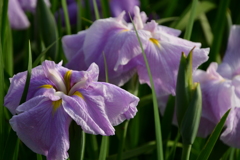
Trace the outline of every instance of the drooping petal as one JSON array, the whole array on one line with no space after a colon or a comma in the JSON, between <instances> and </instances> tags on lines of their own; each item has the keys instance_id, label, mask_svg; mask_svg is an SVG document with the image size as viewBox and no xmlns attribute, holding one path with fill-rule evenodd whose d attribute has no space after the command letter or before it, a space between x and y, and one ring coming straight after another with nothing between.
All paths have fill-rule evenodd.
<instances>
[{"instance_id":1,"label":"drooping petal","mask_svg":"<svg viewBox=\"0 0 240 160\"><path fill-rule=\"evenodd\" d=\"M8 15L11 27L11 28L16 29L25 29L29 27L30 25L29 21L28 21L27 17L24 12L19 3L18 0L9 0L8 9Z\"/></svg>"},{"instance_id":2,"label":"drooping petal","mask_svg":"<svg viewBox=\"0 0 240 160\"><path fill-rule=\"evenodd\" d=\"M223 142L232 147L240 148L239 134L240 128L240 109L239 107L236 107L232 108L228 116L228 118L226 124L226 128L220 137Z\"/></svg>"},{"instance_id":3,"label":"drooping petal","mask_svg":"<svg viewBox=\"0 0 240 160\"><path fill-rule=\"evenodd\" d=\"M139 100L138 98L123 90L113 85L105 83L97 82L93 82L88 88L84 89L79 89L76 94L75 94L70 98L66 99L66 102L72 107L65 107L66 112L80 125L81 125L83 130L88 133L96 134L109 135L113 135L115 130L111 125L117 125L127 119L133 118L137 111L136 106Z\"/></svg>"},{"instance_id":4,"label":"drooping petal","mask_svg":"<svg viewBox=\"0 0 240 160\"><path fill-rule=\"evenodd\" d=\"M26 81L27 72L21 72L16 75L10 80L11 84L9 88L8 92L4 99L4 106L5 106L9 109L12 114L13 114L17 113L15 111L20 102L25 85ZM31 81L32 81L39 82L39 78L43 80L44 82L45 76L41 66L39 66L37 67L32 69L31 77ZM35 93L30 91L28 94L27 99L31 98ZM37 81L36 80L37 78ZM31 85L30 86L31 88Z\"/></svg>"},{"instance_id":5,"label":"drooping petal","mask_svg":"<svg viewBox=\"0 0 240 160\"><path fill-rule=\"evenodd\" d=\"M18 115L13 116L13 117L10 121L11 126L18 136L30 149L39 154L42 154L46 156L48 160L64 160L68 158L67 150L69 149L69 139L68 130L71 120L71 119L65 112L61 106L57 110L53 111L53 102L48 100L44 100L40 98L38 103L32 100L22 104L19 108L19 110L25 111Z\"/></svg>"}]
</instances>

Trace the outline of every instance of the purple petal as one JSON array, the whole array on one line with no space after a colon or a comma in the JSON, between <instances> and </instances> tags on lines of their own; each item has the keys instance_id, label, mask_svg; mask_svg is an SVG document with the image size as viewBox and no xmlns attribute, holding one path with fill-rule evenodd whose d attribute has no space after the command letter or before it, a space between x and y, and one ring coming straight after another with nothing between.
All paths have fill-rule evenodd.
<instances>
[{"instance_id":1,"label":"purple petal","mask_svg":"<svg viewBox=\"0 0 240 160\"><path fill-rule=\"evenodd\" d=\"M215 128L216 124L217 123L214 123L211 121L207 119L202 117L200 121L199 127L198 130L198 136L205 138L212 133L214 128Z\"/></svg>"},{"instance_id":2,"label":"purple petal","mask_svg":"<svg viewBox=\"0 0 240 160\"><path fill-rule=\"evenodd\" d=\"M18 115L13 116L13 118L9 121L14 131L16 131L18 136L30 149L39 154L46 155L48 160L54 160L56 159L63 160L68 158L67 150L69 149L69 145L68 130L71 120L71 119L64 111L62 107L59 107L53 114L53 105L51 101L42 101L40 98L38 103L35 101L31 100L31 102L24 103L18 107L25 111Z\"/></svg>"},{"instance_id":3,"label":"purple petal","mask_svg":"<svg viewBox=\"0 0 240 160\"><path fill-rule=\"evenodd\" d=\"M240 74L240 60L239 56L240 52L240 44L239 46L240 38L240 27L239 25L236 25L232 26L228 41L227 51L226 52L223 61L223 63L227 63L231 68L232 72L231 73L231 78L235 76ZM222 75L223 74L227 74L230 72L225 70L226 71L220 71ZM223 68L224 70L224 67Z\"/></svg>"},{"instance_id":4,"label":"purple petal","mask_svg":"<svg viewBox=\"0 0 240 160\"><path fill-rule=\"evenodd\" d=\"M175 95L176 81L181 54L183 52L187 55L194 46L191 47L182 45L178 43L175 44L164 41L159 41L155 39L152 42L150 38L146 45L147 47L145 50L146 55L148 60L155 85L160 85L168 94L172 94ZM208 49L203 49L195 48L193 52L193 70L195 70L199 65L207 60ZM139 60L140 65L138 68L138 72L139 78L141 83L147 83L150 85L148 74L143 57L142 56Z\"/></svg>"},{"instance_id":5,"label":"purple petal","mask_svg":"<svg viewBox=\"0 0 240 160\"><path fill-rule=\"evenodd\" d=\"M127 14L126 16L125 14L126 19L129 19L128 16L128 13L133 14L133 11L135 6L139 6L140 4L139 0L112 0L110 1L110 5L111 11L113 16L116 17L120 14L121 14L122 11L125 11Z\"/></svg>"},{"instance_id":6,"label":"purple petal","mask_svg":"<svg viewBox=\"0 0 240 160\"><path fill-rule=\"evenodd\" d=\"M226 124L226 128L220 137L223 142L232 147L240 148L239 134L240 128L240 110L239 105L238 107L232 108L228 116L228 118Z\"/></svg>"},{"instance_id":7,"label":"purple petal","mask_svg":"<svg viewBox=\"0 0 240 160\"><path fill-rule=\"evenodd\" d=\"M88 133L106 135L113 135L115 130L111 125L117 125L127 119L133 118L137 111L136 106L139 100L138 98L132 95L124 90L113 85L107 83L93 82L87 89L81 89L77 90L82 94L82 97L77 96L73 95L72 98L65 98L66 104L63 104L63 106L72 106L70 107L65 107L66 112L80 125L81 125L83 130Z\"/></svg>"},{"instance_id":8,"label":"purple petal","mask_svg":"<svg viewBox=\"0 0 240 160\"><path fill-rule=\"evenodd\" d=\"M25 85L27 72L21 72L14 76L11 80L11 84L9 88L8 92L4 99L4 106L5 106L9 109L12 114L13 114L17 113L15 111L20 102ZM40 85L36 87L42 86L40 84L43 84L41 80L39 83L39 78L44 80L45 79L45 75L44 74L41 66L39 66L37 67L32 69L31 77L31 81L35 81ZM29 99L34 96L35 92L31 92L31 89L30 89L28 94L27 99ZM37 78L37 82L36 80ZM31 88L31 84L30 87Z\"/></svg>"},{"instance_id":9,"label":"purple petal","mask_svg":"<svg viewBox=\"0 0 240 160\"><path fill-rule=\"evenodd\" d=\"M25 29L29 27L30 25L30 24L25 14L18 1L19 0L9 0L8 9L8 15L11 27L11 28L16 29Z\"/></svg>"},{"instance_id":10,"label":"purple petal","mask_svg":"<svg viewBox=\"0 0 240 160\"><path fill-rule=\"evenodd\" d=\"M68 59L68 61L72 60L73 58L77 53L78 52L82 49L83 42L84 42L87 31L88 30L85 30L78 33L79 34L71 35L67 35L62 38L63 49L67 59Z\"/></svg>"}]
</instances>

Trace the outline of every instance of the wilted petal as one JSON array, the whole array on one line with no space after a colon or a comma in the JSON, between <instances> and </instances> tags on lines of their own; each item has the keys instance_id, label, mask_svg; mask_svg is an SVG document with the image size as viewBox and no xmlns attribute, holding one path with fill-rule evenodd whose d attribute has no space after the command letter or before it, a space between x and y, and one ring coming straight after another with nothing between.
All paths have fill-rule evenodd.
<instances>
[{"instance_id":1,"label":"wilted petal","mask_svg":"<svg viewBox=\"0 0 240 160\"><path fill-rule=\"evenodd\" d=\"M240 109L239 107L235 107L233 108L232 108L228 116L228 118L226 124L226 129L224 131L221 136L221 140L228 145L232 147L240 148L240 143L239 138L240 132Z\"/></svg>"},{"instance_id":2,"label":"wilted petal","mask_svg":"<svg viewBox=\"0 0 240 160\"><path fill-rule=\"evenodd\" d=\"M68 158L67 150L69 149L69 145L68 130L71 120L71 119L64 111L62 107L60 107L53 113L53 106L52 101L47 100L45 101L39 97L39 102L31 100L32 103L23 103L20 107L19 105L19 110L24 110L24 112L18 115L13 116L13 118L9 121L14 131L16 131L19 138L31 149L38 154L42 154L46 156L48 160L63 160Z\"/></svg>"}]
</instances>

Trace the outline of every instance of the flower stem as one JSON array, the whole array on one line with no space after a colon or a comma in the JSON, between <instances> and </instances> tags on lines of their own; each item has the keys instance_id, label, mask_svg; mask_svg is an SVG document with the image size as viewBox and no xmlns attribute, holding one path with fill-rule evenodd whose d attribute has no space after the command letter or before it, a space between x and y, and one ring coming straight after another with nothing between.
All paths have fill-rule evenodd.
<instances>
[{"instance_id":1,"label":"flower stem","mask_svg":"<svg viewBox=\"0 0 240 160\"><path fill-rule=\"evenodd\" d=\"M190 154L192 146L191 144L183 144L182 158L182 160L189 160L190 156Z\"/></svg>"},{"instance_id":2,"label":"flower stem","mask_svg":"<svg viewBox=\"0 0 240 160\"><path fill-rule=\"evenodd\" d=\"M108 144L109 138L108 136L102 136L101 148L100 151L99 160L105 160L107 155Z\"/></svg>"},{"instance_id":3,"label":"flower stem","mask_svg":"<svg viewBox=\"0 0 240 160\"><path fill-rule=\"evenodd\" d=\"M85 133L86 132L82 131L81 140L81 147L80 156L80 160L83 160L85 148Z\"/></svg>"},{"instance_id":4,"label":"flower stem","mask_svg":"<svg viewBox=\"0 0 240 160\"><path fill-rule=\"evenodd\" d=\"M126 137L128 127L129 121L128 119L124 124L123 132L121 136L120 143L119 147L118 152L117 160L121 160L122 158L122 153L124 148Z\"/></svg>"},{"instance_id":5,"label":"flower stem","mask_svg":"<svg viewBox=\"0 0 240 160\"><path fill-rule=\"evenodd\" d=\"M68 11L67 7L66 0L62 0L61 2L62 4L64 15L65 22L67 34L70 35L71 34L71 30L69 18Z\"/></svg>"}]
</instances>

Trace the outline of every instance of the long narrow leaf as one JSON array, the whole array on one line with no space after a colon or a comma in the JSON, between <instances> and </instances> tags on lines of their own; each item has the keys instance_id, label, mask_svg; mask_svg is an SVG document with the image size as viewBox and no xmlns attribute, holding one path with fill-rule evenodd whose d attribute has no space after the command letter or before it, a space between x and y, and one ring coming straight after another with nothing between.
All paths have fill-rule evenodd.
<instances>
[{"instance_id":1,"label":"long narrow leaf","mask_svg":"<svg viewBox=\"0 0 240 160\"><path fill-rule=\"evenodd\" d=\"M198 157L198 160L207 160L210 155L211 152L221 132L227 118L230 111L230 108L223 116L220 121L217 125L212 133L209 138L203 149Z\"/></svg>"},{"instance_id":2,"label":"long narrow leaf","mask_svg":"<svg viewBox=\"0 0 240 160\"><path fill-rule=\"evenodd\" d=\"M138 39L138 41L140 45L146 66L148 73L148 74L150 81L152 91L153 99L154 116L155 126L156 139L157 145L157 154L158 160L163 160L164 155L163 152L162 136L161 131L161 125L160 121L158 105L156 93L155 89L151 72L147 58L140 39L136 28L134 24L130 14L129 15L129 16L131 20Z\"/></svg>"},{"instance_id":3,"label":"long narrow leaf","mask_svg":"<svg viewBox=\"0 0 240 160\"><path fill-rule=\"evenodd\" d=\"M20 104L24 103L26 100L29 86L31 77L32 64L32 60L31 45L29 40L28 55L28 65L27 76L25 85L23 93L21 99Z\"/></svg>"},{"instance_id":4,"label":"long narrow leaf","mask_svg":"<svg viewBox=\"0 0 240 160\"><path fill-rule=\"evenodd\" d=\"M65 22L64 20L65 24L67 33L69 36L71 33L71 28L69 18L68 10L66 0L61 0L62 5L64 13L64 18Z\"/></svg>"}]
</instances>

